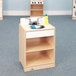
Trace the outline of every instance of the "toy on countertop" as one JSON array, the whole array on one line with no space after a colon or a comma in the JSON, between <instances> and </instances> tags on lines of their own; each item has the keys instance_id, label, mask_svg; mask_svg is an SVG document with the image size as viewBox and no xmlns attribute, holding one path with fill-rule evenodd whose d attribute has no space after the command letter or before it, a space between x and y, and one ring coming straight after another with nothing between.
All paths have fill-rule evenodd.
<instances>
[{"instance_id":1,"label":"toy on countertop","mask_svg":"<svg viewBox=\"0 0 76 76\"><path fill-rule=\"evenodd\" d=\"M47 14L45 14L44 23L44 25L49 25L48 18Z\"/></svg>"},{"instance_id":2,"label":"toy on countertop","mask_svg":"<svg viewBox=\"0 0 76 76\"><path fill-rule=\"evenodd\" d=\"M41 29L45 27L42 25L31 25L31 27L30 25L31 29Z\"/></svg>"}]
</instances>

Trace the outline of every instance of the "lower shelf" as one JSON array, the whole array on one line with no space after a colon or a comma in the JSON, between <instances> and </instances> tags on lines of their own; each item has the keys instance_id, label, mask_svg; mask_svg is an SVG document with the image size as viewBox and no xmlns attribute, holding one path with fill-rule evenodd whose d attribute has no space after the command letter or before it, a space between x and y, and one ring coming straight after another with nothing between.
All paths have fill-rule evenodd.
<instances>
[{"instance_id":1,"label":"lower shelf","mask_svg":"<svg viewBox=\"0 0 76 76\"><path fill-rule=\"evenodd\" d=\"M54 59L54 50L48 50L46 51L39 52L31 53L27 53L26 60L26 66L29 67L42 65L47 64L53 64L55 60Z\"/></svg>"},{"instance_id":2,"label":"lower shelf","mask_svg":"<svg viewBox=\"0 0 76 76\"><path fill-rule=\"evenodd\" d=\"M43 11L42 10L38 11L34 10L36 11L31 11L31 16L43 16Z\"/></svg>"}]
</instances>

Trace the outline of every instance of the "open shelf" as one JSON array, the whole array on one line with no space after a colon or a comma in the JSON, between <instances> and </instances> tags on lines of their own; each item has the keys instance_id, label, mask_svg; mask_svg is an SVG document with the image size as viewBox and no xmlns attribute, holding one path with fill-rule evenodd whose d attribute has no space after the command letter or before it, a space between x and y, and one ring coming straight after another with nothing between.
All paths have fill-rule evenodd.
<instances>
[{"instance_id":1,"label":"open shelf","mask_svg":"<svg viewBox=\"0 0 76 76\"><path fill-rule=\"evenodd\" d=\"M43 11L43 9L31 9L31 11Z\"/></svg>"},{"instance_id":2,"label":"open shelf","mask_svg":"<svg viewBox=\"0 0 76 76\"><path fill-rule=\"evenodd\" d=\"M32 4L31 7L31 9L43 9L43 4Z\"/></svg>"},{"instance_id":3,"label":"open shelf","mask_svg":"<svg viewBox=\"0 0 76 76\"><path fill-rule=\"evenodd\" d=\"M41 65L48 64L53 64L54 62L54 56L53 52L55 51L52 50L48 50L40 52L28 53L26 55L26 66L28 67L32 66L30 67L35 66L39 65L37 66Z\"/></svg>"},{"instance_id":4,"label":"open shelf","mask_svg":"<svg viewBox=\"0 0 76 76\"><path fill-rule=\"evenodd\" d=\"M26 42L27 43L26 46L27 47L26 50L27 54L29 52L34 52L38 51L49 50L54 49L54 48L53 44L54 45L53 37L47 37L49 38L44 37L43 38L39 38L31 39L27 39Z\"/></svg>"},{"instance_id":5,"label":"open shelf","mask_svg":"<svg viewBox=\"0 0 76 76\"><path fill-rule=\"evenodd\" d=\"M31 13L31 16L43 16L43 11L39 11L33 10L35 11L31 11L30 15Z\"/></svg>"}]
</instances>

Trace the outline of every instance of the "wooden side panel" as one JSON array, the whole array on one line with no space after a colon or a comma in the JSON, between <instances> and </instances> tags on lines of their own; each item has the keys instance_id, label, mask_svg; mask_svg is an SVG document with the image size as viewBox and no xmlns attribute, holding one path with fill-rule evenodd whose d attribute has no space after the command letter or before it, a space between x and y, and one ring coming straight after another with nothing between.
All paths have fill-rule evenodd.
<instances>
[{"instance_id":1,"label":"wooden side panel","mask_svg":"<svg viewBox=\"0 0 76 76\"><path fill-rule=\"evenodd\" d=\"M54 68L55 66L55 50L56 52L55 47L55 38L56 34L55 36L56 32L56 28L55 30L54 35L54 47L53 52L54 50L54 58L53 56L54 62Z\"/></svg>"},{"instance_id":2,"label":"wooden side panel","mask_svg":"<svg viewBox=\"0 0 76 76\"><path fill-rule=\"evenodd\" d=\"M26 67L26 40L25 31L21 26L20 24L19 26L19 60L24 68Z\"/></svg>"},{"instance_id":3,"label":"wooden side panel","mask_svg":"<svg viewBox=\"0 0 76 76\"><path fill-rule=\"evenodd\" d=\"M48 55L52 60L54 64L55 65L55 33L54 31L54 36L48 38L51 38L47 40L49 41L48 42L51 44L49 45L53 47L53 49L47 52ZM55 29L55 31L56 31L56 30ZM54 66L54 67L55 67L55 66Z\"/></svg>"}]
</instances>

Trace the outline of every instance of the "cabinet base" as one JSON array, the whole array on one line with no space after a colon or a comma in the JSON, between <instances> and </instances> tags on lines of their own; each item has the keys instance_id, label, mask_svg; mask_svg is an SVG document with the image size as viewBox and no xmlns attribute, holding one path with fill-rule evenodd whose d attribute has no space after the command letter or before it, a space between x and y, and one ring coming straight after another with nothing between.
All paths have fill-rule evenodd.
<instances>
[{"instance_id":1,"label":"cabinet base","mask_svg":"<svg viewBox=\"0 0 76 76\"><path fill-rule=\"evenodd\" d=\"M76 17L72 17L73 20L76 20Z\"/></svg>"},{"instance_id":2,"label":"cabinet base","mask_svg":"<svg viewBox=\"0 0 76 76\"><path fill-rule=\"evenodd\" d=\"M45 64L47 65L43 65L31 67L24 68L24 72L26 72L36 70L45 69L50 68L54 68L55 66L55 64Z\"/></svg>"}]
</instances>

